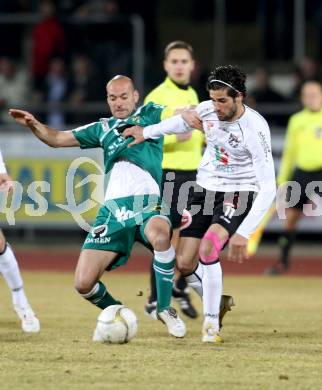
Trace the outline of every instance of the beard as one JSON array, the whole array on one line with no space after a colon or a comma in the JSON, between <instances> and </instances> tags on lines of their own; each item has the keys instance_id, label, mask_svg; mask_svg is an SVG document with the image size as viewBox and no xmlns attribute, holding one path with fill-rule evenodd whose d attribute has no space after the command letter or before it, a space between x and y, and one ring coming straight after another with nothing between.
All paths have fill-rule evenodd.
<instances>
[{"instance_id":1,"label":"beard","mask_svg":"<svg viewBox=\"0 0 322 390\"><path fill-rule=\"evenodd\" d=\"M222 121L231 121L229 120L233 119L237 112L237 106L238 105L234 104L231 110L231 111L221 118L218 118Z\"/></svg>"}]
</instances>

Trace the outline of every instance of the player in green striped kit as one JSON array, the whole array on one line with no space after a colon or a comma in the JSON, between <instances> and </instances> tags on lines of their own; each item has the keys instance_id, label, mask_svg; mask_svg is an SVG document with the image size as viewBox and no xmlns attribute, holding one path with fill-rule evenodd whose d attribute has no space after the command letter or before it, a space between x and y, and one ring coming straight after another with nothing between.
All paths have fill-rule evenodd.
<instances>
[{"instance_id":1,"label":"player in green striped kit","mask_svg":"<svg viewBox=\"0 0 322 390\"><path fill-rule=\"evenodd\" d=\"M30 128L41 141L52 147L60 147L103 148L105 172L109 177L106 190L104 205L100 208L94 225L84 243L78 262L75 274L75 288L84 298L102 309L112 305L122 305L108 291L100 279L105 270L110 270L126 263L135 240L154 250L154 268L157 282L158 302L158 318L165 323L170 334L176 337L183 337L186 332L185 325L170 305L174 274L175 252L170 242L171 232L171 225L167 217L160 215L160 193L162 150L162 140L143 143L136 148L126 148L130 141L123 138L122 132L127 126L136 125L145 126L158 123L169 114L164 107L151 103L136 109L139 95L135 89L132 80L124 76L116 76L106 84L107 101L113 116L73 130L63 132L47 127L26 111L11 109L9 114L19 123Z\"/></svg>"}]
</instances>

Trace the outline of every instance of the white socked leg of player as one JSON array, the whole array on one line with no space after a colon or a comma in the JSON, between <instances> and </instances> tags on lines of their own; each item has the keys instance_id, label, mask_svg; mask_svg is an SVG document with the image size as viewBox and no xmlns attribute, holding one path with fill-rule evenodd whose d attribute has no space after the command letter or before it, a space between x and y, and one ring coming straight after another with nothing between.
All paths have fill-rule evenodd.
<instances>
[{"instance_id":1,"label":"white socked leg of player","mask_svg":"<svg viewBox=\"0 0 322 390\"><path fill-rule=\"evenodd\" d=\"M197 267L194 270L191 274L185 276L186 281L189 287L191 287L199 296L202 300L203 292L202 283L203 273L203 269L202 264L198 261Z\"/></svg>"},{"instance_id":2,"label":"white socked leg of player","mask_svg":"<svg viewBox=\"0 0 322 390\"><path fill-rule=\"evenodd\" d=\"M219 320L220 316L220 306L223 287L222 278L222 269L219 259L215 264L202 264L203 272L202 284L203 290L203 303L204 321L202 331L202 342L219 343L223 341L219 334L220 328L220 324Z\"/></svg>"},{"instance_id":3,"label":"white socked leg of player","mask_svg":"<svg viewBox=\"0 0 322 390\"><path fill-rule=\"evenodd\" d=\"M17 261L13 252L9 244L5 244L3 251L0 254L0 271L12 293L12 298L14 309L18 316L21 321L22 331L29 333L36 333L40 331L40 323L38 319L32 309L25 294L23 286L23 282L18 265Z\"/></svg>"},{"instance_id":4,"label":"white socked leg of player","mask_svg":"<svg viewBox=\"0 0 322 390\"><path fill-rule=\"evenodd\" d=\"M227 229L218 224L212 224L204 235L200 243L199 251L200 261L202 263L203 271L202 285L203 289L203 299L204 321L202 333L203 333L202 342L219 343L223 341L219 334L222 324L223 317L227 311L231 310L231 306L234 306L234 302L232 296L222 296L223 285L222 278L222 270L219 258L222 249L229 238Z\"/></svg>"},{"instance_id":5,"label":"white socked leg of player","mask_svg":"<svg viewBox=\"0 0 322 390\"><path fill-rule=\"evenodd\" d=\"M188 285L190 287L198 294L201 299L203 298L203 283L204 265L199 261L197 266L193 272L185 277ZM232 308L235 304L233 297L229 295L222 295L220 300L219 323L219 329L221 329L224 316L227 312L232 310Z\"/></svg>"}]
</instances>

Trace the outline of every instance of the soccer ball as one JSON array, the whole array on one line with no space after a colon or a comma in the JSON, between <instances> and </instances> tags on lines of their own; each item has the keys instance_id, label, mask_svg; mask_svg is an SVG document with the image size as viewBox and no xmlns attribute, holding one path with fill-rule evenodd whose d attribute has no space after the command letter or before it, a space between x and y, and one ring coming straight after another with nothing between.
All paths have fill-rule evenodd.
<instances>
[{"instance_id":1,"label":"soccer ball","mask_svg":"<svg viewBox=\"0 0 322 390\"><path fill-rule=\"evenodd\" d=\"M133 311L123 305L111 305L102 311L98 317L97 321L97 325L95 329L93 337L93 341L104 342L116 344L121 344L129 342L133 338L134 338L137 332L137 318Z\"/></svg>"}]
</instances>

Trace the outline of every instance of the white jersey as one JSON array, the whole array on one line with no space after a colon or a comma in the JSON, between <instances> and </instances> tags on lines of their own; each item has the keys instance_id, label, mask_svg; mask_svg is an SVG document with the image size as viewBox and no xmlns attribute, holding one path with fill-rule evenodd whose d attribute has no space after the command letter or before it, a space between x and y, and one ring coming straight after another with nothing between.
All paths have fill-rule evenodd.
<instances>
[{"instance_id":1,"label":"white jersey","mask_svg":"<svg viewBox=\"0 0 322 390\"><path fill-rule=\"evenodd\" d=\"M196 110L201 117L207 142L207 146L198 169L197 179L197 183L208 190L225 192L240 191L259 191L259 182L257 178L255 169L259 166L265 165L271 156L271 144L269 127L265 119L255 111L246 106L244 114L235 122L225 122L219 120L215 111L212 101L205 101L197 106ZM273 164L272 158L270 163Z\"/></svg>"},{"instance_id":2,"label":"white jersey","mask_svg":"<svg viewBox=\"0 0 322 390\"><path fill-rule=\"evenodd\" d=\"M197 182L200 186L208 190L224 192L245 191L253 191L258 193L251 210L237 230L239 234L247 238L254 232L257 226L271 205L276 195L275 172L271 149L271 144L269 127L266 121L260 114L246 106L243 114L236 122L225 122L218 119L211 100L199 104L196 109L202 120L207 144L206 149L198 169ZM181 133L189 130L188 126L183 120L180 114L155 125L146 127L144 131L144 138L156 138L166 134Z\"/></svg>"}]
</instances>

